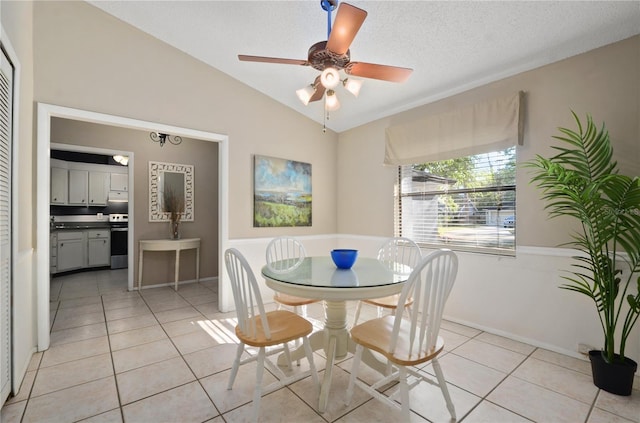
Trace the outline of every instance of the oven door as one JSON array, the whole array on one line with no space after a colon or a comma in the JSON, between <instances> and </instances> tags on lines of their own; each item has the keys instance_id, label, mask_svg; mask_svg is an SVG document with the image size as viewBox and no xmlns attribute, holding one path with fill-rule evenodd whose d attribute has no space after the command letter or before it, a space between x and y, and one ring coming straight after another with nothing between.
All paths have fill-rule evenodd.
<instances>
[{"instance_id":1,"label":"oven door","mask_svg":"<svg viewBox=\"0 0 640 423\"><path fill-rule=\"evenodd\" d=\"M128 268L128 227L111 227L111 269Z\"/></svg>"}]
</instances>

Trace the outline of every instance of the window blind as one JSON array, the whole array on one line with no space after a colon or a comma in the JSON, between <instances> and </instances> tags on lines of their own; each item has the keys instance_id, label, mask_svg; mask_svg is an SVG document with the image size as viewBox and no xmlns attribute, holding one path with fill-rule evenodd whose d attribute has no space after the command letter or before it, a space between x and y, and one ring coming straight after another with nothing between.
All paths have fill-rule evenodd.
<instances>
[{"instance_id":1,"label":"window blind","mask_svg":"<svg viewBox=\"0 0 640 423\"><path fill-rule=\"evenodd\" d=\"M501 254L513 254L515 250L515 203L516 197L515 174L516 165L515 146L507 149L444 161L399 166L396 200L395 225L397 235L407 237L421 244L475 251L497 252Z\"/></svg>"}]
</instances>

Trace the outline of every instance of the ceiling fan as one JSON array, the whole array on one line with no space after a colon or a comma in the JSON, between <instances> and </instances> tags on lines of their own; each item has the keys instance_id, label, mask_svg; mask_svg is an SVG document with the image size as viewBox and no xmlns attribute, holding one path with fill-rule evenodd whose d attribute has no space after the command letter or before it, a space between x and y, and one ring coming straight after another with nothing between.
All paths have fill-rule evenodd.
<instances>
[{"instance_id":1,"label":"ceiling fan","mask_svg":"<svg viewBox=\"0 0 640 423\"><path fill-rule=\"evenodd\" d=\"M331 29L331 12L337 8L338 0L321 0L321 7L328 13L328 40L316 43L309 48L307 60L303 60L243 55L237 55L240 61L286 64L309 66L322 72L315 80L313 84L297 91L298 96L304 104L322 99L326 91L325 110L336 110L340 106L333 90L341 81L349 92L357 96L361 85L361 81L348 78L341 80L338 71L342 70L348 75L393 82L404 82L412 74L412 69L385 65L351 61L349 48L367 15L366 11L346 3L341 3Z\"/></svg>"}]
</instances>

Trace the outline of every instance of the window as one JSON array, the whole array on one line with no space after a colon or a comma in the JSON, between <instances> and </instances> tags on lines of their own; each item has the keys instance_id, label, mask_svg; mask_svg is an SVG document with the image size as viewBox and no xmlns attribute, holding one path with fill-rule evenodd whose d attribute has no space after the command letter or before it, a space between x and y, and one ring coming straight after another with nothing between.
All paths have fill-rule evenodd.
<instances>
[{"instance_id":1,"label":"window","mask_svg":"<svg viewBox=\"0 0 640 423\"><path fill-rule=\"evenodd\" d=\"M515 215L516 193L515 177L516 155L515 146L504 150L447 160L418 164L399 166L399 176L396 193L396 208L395 219L396 235L409 237L421 245L511 255L515 254Z\"/></svg>"}]
</instances>

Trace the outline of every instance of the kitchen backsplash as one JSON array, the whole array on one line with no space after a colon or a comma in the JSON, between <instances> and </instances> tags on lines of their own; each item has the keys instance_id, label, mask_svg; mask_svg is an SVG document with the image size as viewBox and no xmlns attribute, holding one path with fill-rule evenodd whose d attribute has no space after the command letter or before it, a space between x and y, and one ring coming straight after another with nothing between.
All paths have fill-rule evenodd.
<instances>
[{"instance_id":1,"label":"kitchen backsplash","mask_svg":"<svg viewBox=\"0 0 640 423\"><path fill-rule=\"evenodd\" d=\"M113 202L115 203L110 203L105 207L87 207L77 206L79 207L71 206L60 206L50 205L50 215L54 216L73 215L94 215L98 213L102 213L106 215L115 213L128 214L128 203L121 203Z\"/></svg>"}]
</instances>

